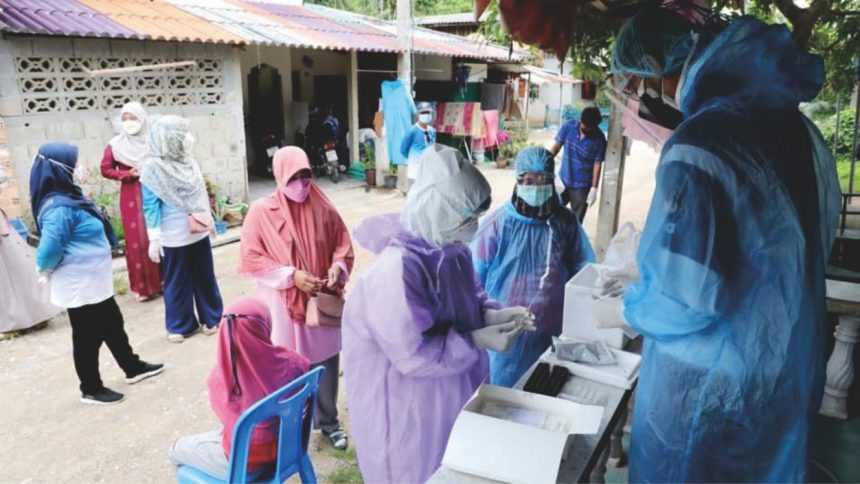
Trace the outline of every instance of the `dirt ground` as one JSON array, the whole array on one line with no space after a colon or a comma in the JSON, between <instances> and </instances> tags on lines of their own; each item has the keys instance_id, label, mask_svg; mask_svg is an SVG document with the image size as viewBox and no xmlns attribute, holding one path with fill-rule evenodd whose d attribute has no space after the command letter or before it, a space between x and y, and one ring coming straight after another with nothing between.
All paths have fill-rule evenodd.
<instances>
[{"instance_id":1,"label":"dirt ground","mask_svg":"<svg viewBox=\"0 0 860 484\"><path fill-rule=\"evenodd\" d=\"M101 372L105 385L126 394L126 400L118 405L105 407L81 405L72 361L70 327L66 316L57 317L44 329L0 342L0 482L172 482L175 478L174 470L166 458L166 450L180 436L212 429L217 422L208 405L205 380L215 357L215 338L200 334L179 345L168 343L165 338L162 299L140 304L127 295L117 298L125 316L126 328L135 351L148 361L166 363L167 369L161 376L130 386L124 383L123 375L106 349L101 352ZM657 155L647 148L637 145L628 159L621 218L642 226L654 187L653 178ZM329 192L348 226L353 227L367 216L401 209L405 198L382 189L367 194L362 188ZM214 249L216 272L225 303L253 291L251 282L236 275L240 245L232 244ZM329 446L315 441L312 457L319 479L323 482L348 482L357 476L353 452L336 452ZM514 171L482 168L493 188L495 206L509 198L514 181ZM357 247L356 274L366 267L372 259L368 252ZM585 229L591 237L595 232L597 211L595 206L586 217ZM341 385L340 402L341 416L348 429L345 393Z\"/></svg>"}]
</instances>

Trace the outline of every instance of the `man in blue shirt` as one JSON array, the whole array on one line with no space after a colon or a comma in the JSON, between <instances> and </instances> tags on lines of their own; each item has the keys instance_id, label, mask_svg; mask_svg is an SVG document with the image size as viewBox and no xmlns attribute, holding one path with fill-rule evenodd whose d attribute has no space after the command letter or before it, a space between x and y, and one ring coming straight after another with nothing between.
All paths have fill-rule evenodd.
<instances>
[{"instance_id":1,"label":"man in blue shirt","mask_svg":"<svg viewBox=\"0 0 860 484\"><path fill-rule=\"evenodd\" d=\"M433 106L427 102L421 102L417 104L418 120L409 130L401 143L401 153L407 160L407 172L409 184L414 183L419 171L420 156L427 147L435 144L436 138L436 131L431 124L433 117Z\"/></svg>"},{"instance_id":2,"label":"man in blue shirt","mask_svg":"<svg viewBox=\"0 0 860 484\"><path fill-rule=\"evenodd\" d=\"M594 204L596 200L603 162L605 158L606 146L606 139L599 127L602 117L600 111L595 107L588 107L583 111L579 120L571 120L565 123L556 135L555 144L548 150L555 156L563 146L564 148L563 160L560 172L560 176L565 188L563 198L569 200L571 209L578 219L582 223L588 207Z\"/></svg>"}]
</instances>

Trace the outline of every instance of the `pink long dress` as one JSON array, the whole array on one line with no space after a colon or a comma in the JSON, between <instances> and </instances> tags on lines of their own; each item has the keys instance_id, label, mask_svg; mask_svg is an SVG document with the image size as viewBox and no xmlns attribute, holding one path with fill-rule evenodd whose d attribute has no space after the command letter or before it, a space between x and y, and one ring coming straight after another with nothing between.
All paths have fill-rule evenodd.
<instances>
[{"instance_id":1,"label":"pink long dress","mask_svg":"<svg viewBox=\"0 0 860 484\"><path fill-rule=\"evenodd\" d=\"M154 263L149 259L147 251L149 244L142 207L142 200L141 185L137 178L132 177L130 172L131 168L115 159L110 144L105 150L101 166L101 173L106 178L120 181L122 183L120 191L120 210L126 242L125 254L131 291L143 298L148 298L162 292L161 276L159 265Z\"/></svg>"}]
</instances>

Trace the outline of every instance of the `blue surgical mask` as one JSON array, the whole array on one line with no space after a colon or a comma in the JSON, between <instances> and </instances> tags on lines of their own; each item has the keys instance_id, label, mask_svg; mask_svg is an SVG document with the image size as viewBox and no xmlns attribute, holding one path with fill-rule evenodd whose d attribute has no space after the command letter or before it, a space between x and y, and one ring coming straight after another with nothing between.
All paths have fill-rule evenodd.
<instances>
[{"instance_id":1,"label":"blue surgical mask","mask_svg":"<svg viewBox=\"0 0 860 484\"><path fill-rule=\"evenodd\" d=\"M527 204L533 207L541 207L554 193L554 186L551 184L547 184L543 185L517 185L517 196Z\"/></svg>"},{"instance_id":2,"label":"blue surgical mask","mask_svg":"<svg viewBox=\"0 0 860 484\"><path fill-rule=\"evenodd\" d=\"M425 124L429 124L432 120L432 114L426 113L422 114L420 114L418 118L420 122L424 123Z\"/></svg>"}]
</instances>

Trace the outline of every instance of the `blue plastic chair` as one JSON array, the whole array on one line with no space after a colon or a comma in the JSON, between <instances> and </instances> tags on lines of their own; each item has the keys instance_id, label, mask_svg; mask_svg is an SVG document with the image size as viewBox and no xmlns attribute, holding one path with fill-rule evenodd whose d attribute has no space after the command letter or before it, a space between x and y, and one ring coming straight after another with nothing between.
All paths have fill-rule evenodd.
<instances>
[{"instance_id":1,"label":"blue plastic chair","mask_svg":"<svg viewBox=\"0 0 860 484\"><path fill-rule=\"evenodd\" d=\"M226 482L233 483L259 482L282 483L297 472L303 483L316 483L317 479L308 452L309 443L320 377L325 368L318 367L259 401L243 413L235 424L232 438L229 475ZM251 475L247 474L247 466L251 435L256 425L271 418L279 418L279 427L278 456L276 466ZM184 465L179 467L177 477L179 483L218 483L225 482L191 466Z\"/></svg>"}]
</instances>

